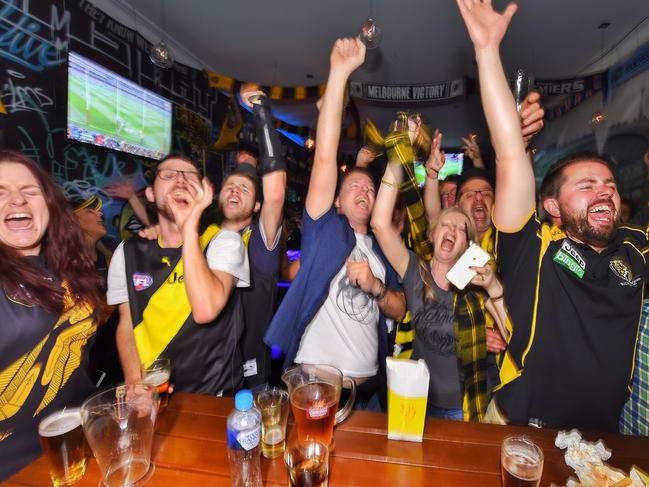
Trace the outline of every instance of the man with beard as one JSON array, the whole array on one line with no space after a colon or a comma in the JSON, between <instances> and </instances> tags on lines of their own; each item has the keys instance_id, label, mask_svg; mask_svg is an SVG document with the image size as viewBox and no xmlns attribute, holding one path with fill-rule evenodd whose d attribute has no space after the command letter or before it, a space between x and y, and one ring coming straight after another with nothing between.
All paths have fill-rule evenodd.
<instances>
[{"instance_id":1,"label":"man with beard","mask_svg":"<svg viewBox=\"0 0 649 487\"><path fill-rule=\"evenodd\" d=\"M141 379L141 368L149 366L157 357L170 358L172 366L172 380L177 390L217 395L234 393L243 384L242 359L238 346L243 330L243 312L239 295L233 293L234 288L249 286L249 271L246 250L238 233L212 224L200 233L199 221L203 211L213 202L213 188L206 178L201 179L199 171L192 161L182 156L168 156L158 164L153 183L145 189L147 200L156 206L160 230L158 240L147 240L139 237L120 243L111 262L108 278L108 303L118 305L120 317L116 335L118 350L126 382L132 382Z\"/></svg>"},{"instance_id":2,"label":"man with beard","mask_svg":"<svg viewBox=\"0 0 649 487\"><path fill-rule=\"evenodd\" d=\"M593 154L572 155L561 160L548 172L542 185L543 208L558 225L542 224L536 213L534 173L526 154L517 111L500 61L499 46L517 6L510 3L502 14L493 10L492 3L456 0L474 45L479 74L482 101L497 159L497 180L494 213L498 262L504 283L504 297L512 319L513 328L501 373L502 384L486 415L493 421L567 428L616 431L620 412L627 394L647 267L642 251L648 246L644 231L618 226L620 198L610 165L604 157Z\"/></svg>"},{"instance_id":3,"label":"man with beard","mask_svg":"<svg viewBox=\"0 0 649 487\"><path fill-rule=\"evenodd\" d=\"M257 159L249 152L240 150L234 171L224 180L219 196L219 209L222 227L241 234L248 249L250 272L250 286L236 291L240 295L243 303L245 323L241 346L244 361L243 372L247 388L260 387L267 383L270 375L270 351L262 340L274 312L280 266L280 244L286 181L286 161L280 154L281 144L275 126L268 97L262 91L252 91L245 84L241 91L241 100L253 111L259 151L259 171L262 176L260 189L258 183ZM253 220L258 213L259 220Z\"/></svg>"},{"instance_id":4,"label":"man with beard","mask_svg":"<svg viewBox=\"0 0 649 487\"><path fill-rule=\"evenodd\" d=\"M399 287L395 273L386 261L369 231L369 221L375 197L375 186L371 176L364 168L356 168L344 174L337 194L336 187L338 178L337 155L341 126L344 95L349 75L364 62L365 47L359 39L338 39L330 55L331 67L317 126L316 150L305 205L302 228L301 267L272 321L265 339L266 343L279 346L286 355L285 366L293 363L324 364L336 367L358 384L357 403L364 407L379 408L379 392L385 384L385 361L388 345L385 317L400 319L405 313L405 298Z\"/></svg>"}]
</instances>

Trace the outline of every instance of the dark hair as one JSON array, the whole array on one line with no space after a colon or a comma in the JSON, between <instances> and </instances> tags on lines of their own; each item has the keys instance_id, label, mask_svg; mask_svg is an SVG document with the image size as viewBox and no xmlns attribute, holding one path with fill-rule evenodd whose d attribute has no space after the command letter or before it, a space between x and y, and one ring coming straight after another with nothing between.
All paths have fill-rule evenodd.
<instances>
[{"instance_id":1,"label":"dark hair","mask_svg":"<svg viewBox=\"0 0 649 487\"><path fill-rule=\"evenodd\" d=\"M224 184L230 176L240 176L246 178L252 182L255 190L255 201L261 201L263 194L261 188L257 171L257 168L246 162L237 164L231 172L224 177L223 184Z\"/></svg>"},{"instance_id":2,"label":"dark hair","mask_svg":"<svg viewBox=\"0 0 649 487\"><path fill-rule=\"evenodd\" d=\"M539 192L539 198L541 202L547 198L557 198L565 179L564 174L567 167L574 164L582 162L592 162L604 164L611 172L615 176L613 163L607 156L592 152L581 152L566 156L558 160L548 171L543 179Z\"/></svg>"},{"instance_id":3,"label":"dark hair","mask_svg":"<svg viewBox=\"0 0 649 487\"><path fill-rule=\"evenodd\" d=\"M340 191L343 185L345 180L353 174L356 173L360 173L365 175L370 178L376 189L376 182L373 174L368 168L360 167L352 167L352 168L343 173L338 179L338 185L336 189L336 197L339 196Z\"/></svg>"},{"instance_id":4,"label":"dark hair","mask_svg":"<svg viewBox=\"0 0 649 487\"><path fill-rule=\"evenodd\" d=\"M16 163L25 166L32 174L42 188L43 196L49 212L49 222L41 243L41 255L45 258L48 268L61 282L65 282L76 299L93 306L99 315L106 306L98 293L102 282L95 269L94 262L84 247L83 234L71 207L58 187L49 176L36 162L19 152L0 149L0 163ZM41 306L51 312L60 312L63 306L65 290L58 284L44 277L42 271L28 259L13 248L0 241L0 285L7 295L15 297L22 302Z\"/></svg>"},{"instance_id":5,"label":"dark hair","mask_svg":"<svg viewBox=\"0 0 649 487\"><path fill-rule=\"evenodd\" d=\"M145 172L145 178L148 185L153 185L157 174L157 170L159 166L169 160L173 159L177 159L181 160L190 164L198 170L199 174L202 174L202 169L198 163L189 157L181 154L175 153L170 153L162 159L157 162L152 170Z\"/></svg>"}]
</instances>

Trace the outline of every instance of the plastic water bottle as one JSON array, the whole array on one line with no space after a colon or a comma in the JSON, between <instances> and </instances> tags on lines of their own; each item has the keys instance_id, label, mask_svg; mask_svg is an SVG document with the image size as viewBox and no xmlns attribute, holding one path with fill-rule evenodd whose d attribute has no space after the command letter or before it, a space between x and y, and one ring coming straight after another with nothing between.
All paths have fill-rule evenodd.
<instances>
[{"instance_id":1,"label":"plastic water bottle","mask_svg":"<svg viewBox=\"0 0 649 487\"><path fill-rule=\"evenodd\" d=\"M230 414L227 419L228 456L233 487L262 487L260 464L260 458L261 450L260 446L262 417L260 412L253 405L253 396L251 390L245 389L235 393L235 408Z\"/></svg>"}]
</instances>

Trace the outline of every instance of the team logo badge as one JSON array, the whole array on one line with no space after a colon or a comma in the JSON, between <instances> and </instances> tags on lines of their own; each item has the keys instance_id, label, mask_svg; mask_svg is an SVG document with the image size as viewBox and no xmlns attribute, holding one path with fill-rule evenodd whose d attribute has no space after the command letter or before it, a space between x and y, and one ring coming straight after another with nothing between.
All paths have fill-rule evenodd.
<instances>
[{"instance_id":1,"label":"team logo badge","mask_svg":"<svg viewBox=\"0 0 649 487\"><path fill-rule=\"evenodd\" d=\"M132 277L133 283L136 291L142 291L150 287L153 283L153 279L151 275L147 273L139 273L135 272Z\"/></svg>"},{"instance_id":2,"label":"team logo badge","mask_svg":"<svg viewBox=\"0 0 649 487\"><path fill-rule=\"evenodd\" d=\"M633 286L637 284L641 277L634 278L631 268L628 264L623 257L616 256L609 262L609 267L614 274L619 277L622 281L620 284L624 286Z\"/></svg>"}]
</instances>

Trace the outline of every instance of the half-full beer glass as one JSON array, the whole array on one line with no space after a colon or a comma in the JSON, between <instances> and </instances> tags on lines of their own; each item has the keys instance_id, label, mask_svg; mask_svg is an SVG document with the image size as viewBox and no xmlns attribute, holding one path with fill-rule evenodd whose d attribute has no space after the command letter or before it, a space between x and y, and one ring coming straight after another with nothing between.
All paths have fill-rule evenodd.
<instances>
[{"instance_id":1,"label":"half-full beer glass","mask_svg":"<svg viewBox=\"0 0 649 487\"><path fill-rule=\"evenodd\" d=\"M80 408L68 408L52 413L39 422L39 435L42 448L50 464L50 472L53 485L57 487L72 485L82 478L86 468L85 447Z\"/></svg>"},{"instance_id":2,"label":"half-full beer glass","mask_svg":"<svg viewBox=\"0 0 649 487\"><path fill-rule=\"evenodd\" d=\"M148 367L143 372L142 382L156 386L159 396L160 406L164 408L168 405L169 395L168 390L169 390L171 370L171 364L169 359L163 358L158 358Z\"/></svg>"},{"instance_id":3,"label":"half-full beer glass","mask_svg":"<svg viewBox=\"0 0 649 487\"><path fill-rule=\"evenodd\" d=\"M544 459L543 451L532 439L524 435L511 435L504 438L501 448L501 463L502 483L503 487L538 487L542 476Z\"/></svg>"},{"instance_id":4,"label":"half-full beer glass","mask_svg":"<svg viewBox=\"0 0 649 487\"><path fill-rule=\"evenodd\" d=\"M351 412L356 395L355 382L351 379L343 376L339 370L331 366L302 364L294 366L286 370L282 376L282 380L286 383L289 390L290 401L297 429L298 441L303 442L314 440L322 443L331 448L333 441L333 427L345 419ZM352 390L346 405L338 411L342 384L347 382Z\"/></svg>"},{"instance_id":5,"label":"half-full beer glass","mask_svg":"<svg viewBox=\"0 0 649 487\"><path fill-rule=\"evenodd\" d=\"M99 466L105 487L132 486L139 485L149 478L154 468L151 459L151 452L155 421L158 409L158 399L157 388L149 384L127 384L96 394L84 402L81 408L83 427L86 437Z\"/></svg>"},{"instance_id":6,"label":"half-full beer glass","mask_svg":"<svg viewBox=\"0 0 649 487\"><path fill-rule=\"evenodd\" d=\"M286 431L289 409L289 399L288 392L283 389L273 387L262 390L255 395L254 401L255 405L262 415L262 453L265 458L273 458L278 456L284 452L286 443Z\"/></svg>"}]
</instances>

